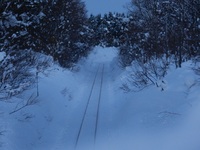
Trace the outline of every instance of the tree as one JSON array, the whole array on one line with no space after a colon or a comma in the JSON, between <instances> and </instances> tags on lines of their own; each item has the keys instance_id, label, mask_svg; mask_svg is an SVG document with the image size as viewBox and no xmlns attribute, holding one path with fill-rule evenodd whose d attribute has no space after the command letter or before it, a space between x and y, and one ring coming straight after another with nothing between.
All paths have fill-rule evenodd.
<instances>
[{"instance_id":1,"label":"tree","mask_svg":"<svg viewBox=\"0 0 200 150\"><path fill-rule=\"evenodd\" d=\"M28 0L26 1L20 0L12 1L1 1L0 10L0 52L5 52L6 56L1 60L0 69L0 91L4 90L11 91L11 89L15 89L14 93L21 90L22 85L31 85L32 79L29 69L35 65L35 51L44 53L53 56L63 67L69 67L82 56L86 55L90 47L90 45L85 41L85 37L87 30L85 25L87 20L85 7L84 3L79 0L51 0L45 1Z\"/></svg>"},{"instance_id":2,"label":"tree","mask_svg":"<svg viewBox=\"0 0 200 150\"><path fill-rule=\"evenodd\" d=\"M70 66L72 62L73 63L77 61L81 56L86 54L89 48L89 45L85 42L86 22L87 20L85 7L84 3L79 0L61 0L53 1L55 0L51 0L45 5L43 13L44 11L45 16L42 21L41 25L38 30L40 31L39 38L43 41L45 41L43 43L47 45L45 49L44 48L44 53L52 55L62 66Z\"/></svg>"},{"instance_id":3,"label":"tree","mask_svg":"<svg viewBox=\"0 0 200 150\"><path fill-rule=\"evenodd\" d=\"M34 55L32 49L34 46L34 40L32 36L28 33L28 28L38 21L40 17L37 10L37 2L25 1L2 1L0 8L0 31L1 35L0 42L0 51L5 53L5 56L3 60L1 60L0 69L0 91L8 92L10 96L16 94L24 89L32 83L33 81L31 73L29 72L30 66L34 65Z\"/></svg>"},{"instance_id":4,"label":"tree","mask_svg":"<svg viewBox=\"0 0 200 150\"><path fill-rule=\"evenodd\" d=\"M121 62L124 66L131 65L135 67L130 75L129 80L131 84L140 89L152 83L157 85L157 81L160 77L164 78L164 75L160 76L159 73L162 73L164 70L164 74L167 72L167 67L170 62L173 62L177 67L181 67L182 63L183 62L197 56L199 51L199 44L200 38L199 33L200 29L199 27L200 5L200 1L193 0L192 2L188 0L179 0L175 1L171 0L132 0L131 5L129 21L128 32L127 36L128 42L120 47ZM159 66L159 60L162 60L164 63ZM123 87L127 87L127 83L126 85Z\"/></svg>"},{"instance_id":5,"label":"tree","mask_svg":"<svg viewBox=\"0 0 200 150\"><path fill-rule=\"evenodd\" d=\"M145 0L132 0L131 5L135 9L130 9L131 11L129 12L131 16L129 27L129 32L127 35L130 42L130 48L126 50L128 52L123 52L123 54L128 54L134 50L137 54L141 54L144 59L144 62L148 61L152 56L161 57L164 55L168 58L169 57L174 57L174 61L177 67L181 67L182 62L186 60L190 59L196 55L199 50L199 45L198 41L200 40L199 35L199 15L200 17L199 8L200 6L199 1L193 0L192 2L188 0L177 0L179 1L168 0L164 1L160 0L153 0L149 1ZM132 61L135 57L134 54Z\"/></svg>"}]
</instances>

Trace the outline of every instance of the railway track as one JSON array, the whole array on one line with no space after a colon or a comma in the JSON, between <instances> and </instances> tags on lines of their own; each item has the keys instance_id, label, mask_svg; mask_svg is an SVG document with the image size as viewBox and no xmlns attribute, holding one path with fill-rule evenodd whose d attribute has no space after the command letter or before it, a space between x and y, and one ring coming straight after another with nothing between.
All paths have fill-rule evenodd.
<instances>
[{"instance_id":1,"label":"railway track","mask_svg":"<svg viewBox=\"0 0 200 150\"><path fill-rule=\"evenodd\" d=\"M97 69L94 77L92 83L89 95L87 99L87 100L83 114L81 120L80 127L79 127L75 143L75 149L77 149L79 145L79 143L84 137L83 135L81 139L81 134L84 132L82 131L86 132L89 128L89 130L93 130L92 135L90 131L90 137L91 135L93 140L93 141L94 145L93 145L95 148L95 145L97 139L98 131L98 127L100 112L101 97L102 93L102 89L104 73L104 65L99 65ZM95 108L96 109L92 110L92 114L95 114L95 119L91 119L91 120L86 119L87 115L87 112L90 111L91 114L91 110L89 110L89 105L91 108ZM94 121L91 123L93 127L87 127L87 121ZM84 125L85 123L85 127Z\"/></svg>"}]
</instances>

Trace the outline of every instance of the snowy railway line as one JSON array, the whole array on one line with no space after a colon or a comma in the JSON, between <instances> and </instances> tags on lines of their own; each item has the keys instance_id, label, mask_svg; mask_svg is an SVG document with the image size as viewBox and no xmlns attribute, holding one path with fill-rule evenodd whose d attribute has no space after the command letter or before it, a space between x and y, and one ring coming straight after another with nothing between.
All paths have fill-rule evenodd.
<instances>
[{"instance_id":1,"label":"snowy railway line","mask_svg":"<svg viewBox=\"0 0 200 150\"><path fill-rule=\"evenodd\" d=\"M43 73L39 73L39 103L23 109L11 115L9 113L13 109L22 104L34 93L36 92L35 88L26 91L17 97L13 97L8 103L1 100L0 107L0 150L7 150L68 150L139 150L200 150L200 134L199 130L200 122L199 114L200 106L199 99L200 101L199 85L195 84L198 78L190 68L192 67L191 62L185 62L181 68L177 69L175 66L171 66L165 78L166 86L164 91L160 91L160 88L154 87L149 87L139 92L125 92L120 88L125 82L134 66L130 66L123 69L118 66L118 50L114 48L106 48L96 47L87 58L80 61L76 66L80 69L74 71L68 70L64 70L55 64ZM174 112L181 115L173 115Z\"/></svg>"},{"instance_id":2,"label":"snowy railway line","mask_svg":"<svg viewBox=\"0 0 200 150\"><path fill-rule=\"evenodd\" d=\"M93 135L93 140L94 146L95 148L96 138L97 138L98 124L99 119L100 107L102 91L103 80L104 72L104 64L100 65L99 65L96 71L91 87L85 108L83 114L80 125L76 139L75 145L75 149L77 149L79 145L79 141L81 141L81 136L80 136L83 130L87 128L90 130L92 130L94 131L92 137ZM88 126L84 126L84 124L86 121L85 117L86 119L88 108L88 106L91 105L91 101L97 101L97 106L92 106L96 108L94 112L93 110L93 114L95 114L95 120L91 120L94 121L95 121L92 128ZM98 91L98 94L95 93L95 91ZM83 136L82 138L84 138Z\"/></svg>"}]
</instances>

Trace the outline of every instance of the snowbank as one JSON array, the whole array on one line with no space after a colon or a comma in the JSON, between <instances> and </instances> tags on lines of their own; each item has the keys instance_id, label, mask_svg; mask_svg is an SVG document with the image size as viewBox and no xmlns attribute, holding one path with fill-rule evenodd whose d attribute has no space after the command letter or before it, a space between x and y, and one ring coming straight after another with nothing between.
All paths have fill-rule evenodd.
<instances>
[{"instance_id":1,"label":"snowbank","mask_svg":"<svg viewBox=\"0 0 200 150\"><path fill-rule=\"evenodd\" d=\"M0 61L4 60L3 59L6 55L6 53L4 52L0 52Z\"/></svg>"},{"instance_id":2,"label":"snowbank","mask_svg":"<svg viewBox=\"0 0 200 150\"><path fill-rule=\"evenodd\" d=\"M0 148L3 150L20 150L24 149L35 150L43 150L68 149L73 150L78 131L85 107L91 88L95 73L100 65L99 73L96 78L100 80L101 69L104 65L104 72L101 100L97 139L96 146L96 150L112 150L110 149L120 150L124 149L129 150L199 150L200 146L199 142L200 136L200 132L199 128L200 124L199 114L200 108L200 101L199 86L196 82L197 76L192 72L190 62L184 63L182 68L176 69L172 65L165 79L166 85L164 92L153 85L139 92L130 92L126 93L120 88L123 83L123 77L128 75L128 71L121 68L117 65L118 55L118 50L115 48L106 48L96 47L86 59L82 59L77 65L76 71L70 71L54 65L39 75L39 97L35 99L35 103L22 109L11 115L9 113L13 111L16 107L23 106L29 98L37 93L37 86L6 102L0 101L0 122L1 120L0 132L3 131L3 136L0 135ZM98 91L100 82L97 80L94 86L93 99L86 116L86 123L92 126L89 128L85 128L81 136L83 141L84 139L88 142L82 142L87 146L79 148L82 150L86 149L89 150L94 148L93 142L88 141L93 137L93 121L95 117L96 103L95 95L98 95Z\"/></svg>"}]
</instances>

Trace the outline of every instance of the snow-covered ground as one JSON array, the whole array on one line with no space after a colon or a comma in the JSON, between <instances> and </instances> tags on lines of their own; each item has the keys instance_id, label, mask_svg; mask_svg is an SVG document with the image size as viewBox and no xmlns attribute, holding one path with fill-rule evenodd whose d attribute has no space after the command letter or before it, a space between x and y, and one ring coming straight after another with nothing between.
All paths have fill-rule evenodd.
<instances>
[{"instance_id":1,"label":"snow-covered ground","mask_svg":"<svg viewBox=\"0 0 200 150\"><path fill-rule=\"evenodd\" d=\"M54 65L43 72L39 74L39 97L34 100L32 95L36 95L37 90L36 86L13 98L4 101L0 101L0 149L5 150L73 150L74 148L82 150L143 150L200 150L200 119L199 115L200 111L200 95L199 91L200 87L196 82L197 77L191 69L192 65L188 62L184 63L182 68L176 69L172 65L165 79L166 83L164 92L157 87L151 86L139 92L132 92L126 93L120 89L128 72L128 68L123 70L118 65L118 50L115 48L106 48L96 47L87 58L81 60L73 70L62 69L56 65ZM34 103L12 114L9 113L25 104L27 100L32 98ZM99 97L100 99L98 121L96 135L96 140L94 140L97 111ZM88 100L90 100L82 126L81 125Z\"/></svg>"},{"instance_id":2,"label":"snow-covered ground","mask_svg":"<svg viewBox=\"0 0 200 150\"><path fill-rule=\"evenodd\" d=\"M2 61L5 56L5 52L0 52L0 61Z\"/></svg>"}]
</instances>

